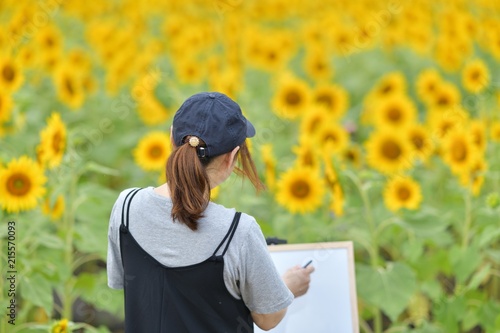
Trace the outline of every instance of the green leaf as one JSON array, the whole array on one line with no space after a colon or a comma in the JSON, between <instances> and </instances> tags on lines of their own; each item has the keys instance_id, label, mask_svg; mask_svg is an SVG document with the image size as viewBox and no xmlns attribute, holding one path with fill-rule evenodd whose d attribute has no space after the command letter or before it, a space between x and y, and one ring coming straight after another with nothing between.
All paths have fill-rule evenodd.
<instances>
[{"instance_id":1,"label":"green leaf","mask_svg":"<svg viewBox=\"0 0 500 333\"><path fill-rule=\"evenodd\" d=\"M496 333L500 332L500 304L498 301L490 300L489 301L483 302L478 312L478 318L481 323L483 323L483 328L485 328L487 333Z\"/></svg>"},{"instance_id":2,"label":"green leaf","mask_svg":"<svg viewBox=\"0 0 500 333\"><path fill-rule=\"evenodd\" d=\"M386 315L393 321L404 311L416 289L416 277L414 272L405 264L396 262L394 263L388 263L387 267L374 269L373 267L357 263L356 270L357 289L360 297L375 306L383 310Z\"/></svg>"},{"instance_id":3,"label":"green leaf","mask_svg":"<svg viewBox=\"0 0 500 333\"><path fill-rule=\"evenodd\" d=\"M475 273L469 282L467 286L468 289L473 290L477 289L489 276L491 271L491 265L492 264L488 263Z\"/></svg>"},{"instance_id":4,"label":"green leaf","mask_svg":"<svg viewBox=\"0 0 500 333\"><path fill-rule=\"evenodd\" d=\"M53 300L52 287L49 281L41 274L36 273L31 276L20 275L19 289L21 294L23 298L29 300L32 304L37 305L44 308L47 313L52 313Z\"/></svg>"},{"instance_id":5,"label":"green leaf","mask_svg":"<svg viewBox=\"0 0 500 333\"><path fill-rule=\"evenodd\" d=\"M86 273L82 273L77 276L76 281L74 287L75 292L79 294L88 294L93 291L96 285L96 277L94 274Z\"/></svg>"},{"instance_id":6,"label":"green leaf","mask_svg":"<svg viewBox=\"0 0 500 333\"><path fill-rule=\"evenodd\" d=\"M440 322L445 328L445 332L450 333L458 333L459 331L460 323L466 314L467 309L466 302L462 295L460 296L452 297L439 303L435 308L434 314L435 314L437 322Z\"/></svg>"},{"instance_id":7,"label":"green leaf","mask_svg":"<svg viewBox=\"0 0 500 333\"><path fill-rule=\"evenodd\" d=\"M467 279L477 268L481 264L482 260L482 256L479 250L473 247L469 247L465 249L462 248L457 245L451 248L449 255L450 257L450 261L458 283L464 283Z\"/></svg>"},{"instance_id":8,"label":"green leaf","mask_svg":"<svg viewBox=\"0 0 500 333\"><path fill-rule=\"evenodd\" d=\"M500 228L497 227L499 226L494 225L490 225L485 228L484 229L478 238L477 242L479 247L482 248L498 240L500 236Z\"/></svg>"}]
</instances>

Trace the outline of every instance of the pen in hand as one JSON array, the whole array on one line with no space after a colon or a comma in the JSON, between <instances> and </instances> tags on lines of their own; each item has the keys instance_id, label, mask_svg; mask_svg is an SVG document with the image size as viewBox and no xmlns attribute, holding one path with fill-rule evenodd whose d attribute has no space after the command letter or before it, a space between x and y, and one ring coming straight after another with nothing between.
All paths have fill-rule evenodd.
<instances>
[{"instance_id":1,"label":"pen in hand","mask_svg":"<svg viewBox=\"0 0 500 333\"><path fill-rule=\"evenodd\" d=\"M309 260L302 268L304 269L308 267L312 262L314 260Z\"/></svg>"}]
</instances>

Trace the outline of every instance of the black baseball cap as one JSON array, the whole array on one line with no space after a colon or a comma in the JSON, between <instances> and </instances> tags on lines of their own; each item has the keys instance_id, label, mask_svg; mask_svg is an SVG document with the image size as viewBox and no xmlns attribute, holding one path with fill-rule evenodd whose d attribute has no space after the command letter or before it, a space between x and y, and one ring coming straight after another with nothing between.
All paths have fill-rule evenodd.
<instances>
[{"instance_id":1,"label":"black baseball cap","mask_svg":"<svg viewBox=\"0 0 500 333\"><path fill-rule=\"evenodd\" d=\"M173 120L173 138L176 146L181 146L184 142L185 136L195 136L202 140L206 143L205 153L207 157L214 157L231 151L236 147L242 144L246 138L255 136L255 128L243 115L240 106L227 96L218 92L201 92L190 97L183 103L176 113Z\"/></svg>"}]
</instances>

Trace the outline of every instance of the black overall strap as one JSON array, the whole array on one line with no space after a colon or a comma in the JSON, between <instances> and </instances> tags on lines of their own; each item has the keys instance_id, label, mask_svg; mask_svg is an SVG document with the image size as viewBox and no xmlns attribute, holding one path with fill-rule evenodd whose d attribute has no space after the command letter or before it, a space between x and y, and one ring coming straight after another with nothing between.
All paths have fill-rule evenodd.
<instances>
[{"instance_id":1,"label":"black overall strap","mask_svg":"<svg viewBox=\"0 0 500 333\"><path fill-rule=\"evenodd\" d=\"M241 214L241 212L236 212L231 225L227 233L223 239L214 252L212 256L215 256L218 251L224 243L228 237L230 237L229 238L221 256L223 256L226 252L231 241L233 237L239 222Z\"/></svg>"},{"instance_id":2,"label":"black overall strap","mask_svg":"<svg viewBox=\"0 0 500 333\"><path fill-rule=\"evenodd\" d=\"M121 220L120 231L124 232L128 232L129 220L129 215L131 202L133 198L142 188L138 188L131 191L126 195L122 208ZM127 206L126 216L125 214L125 206ZM129 198L128 203L127 205L127 200L130 196L130 200Z\"/></svg>"}]
</instances>

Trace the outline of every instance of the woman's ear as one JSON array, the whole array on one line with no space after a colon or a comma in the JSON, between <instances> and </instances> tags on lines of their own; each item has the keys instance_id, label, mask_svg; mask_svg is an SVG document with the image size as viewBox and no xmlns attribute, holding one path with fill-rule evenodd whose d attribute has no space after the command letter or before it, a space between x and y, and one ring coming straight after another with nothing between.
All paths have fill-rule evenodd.
<instances>
[{"instance_id":1,"label":"woman's ear","mask_svg":"<svg viewBox=\"0 0 500 333\"><path fill-rule=\"evenodd\" d=\"M232 166L236 161L236 155L240 148L240 146L236 146L231 152L229 156L229 158L228 162L229 166Z\"/></svg>"}]
</instances>

